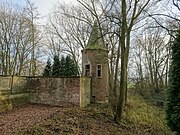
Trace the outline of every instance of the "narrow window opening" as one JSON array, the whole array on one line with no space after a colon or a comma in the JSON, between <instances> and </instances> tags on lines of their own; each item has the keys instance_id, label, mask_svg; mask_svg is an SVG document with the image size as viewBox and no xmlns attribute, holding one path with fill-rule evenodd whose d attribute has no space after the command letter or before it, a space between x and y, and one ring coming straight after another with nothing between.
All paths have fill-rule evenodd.
<instances>
[{"instance_id":1,"label":"narrow window opening","mask_svg":"<svg viewBox=\"0 0 180 135\"><path fill-rule=\"evenodd\" d=\"M97 77L100 78L102 77L102 66L101 65L97 65Z\"/></svg>"},{"instance_id":2,"label":"narrow window opening","mask_svg":"<svg viewBox=\"0 0 180 135\"><path fill-rule=\"evenodd\" d=\"M86 77L90 77L90 65L85 65L85 75Z\"/></svg>"}]
</instances>

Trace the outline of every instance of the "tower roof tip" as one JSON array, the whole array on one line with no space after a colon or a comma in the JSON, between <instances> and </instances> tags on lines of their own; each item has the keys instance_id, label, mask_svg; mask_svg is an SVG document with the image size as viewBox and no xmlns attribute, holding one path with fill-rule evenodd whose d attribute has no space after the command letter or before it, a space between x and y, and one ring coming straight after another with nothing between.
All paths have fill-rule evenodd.
<instances>
[{"instance_id":1,"label":"tower roof tip","mask_svg":"<svg viewBox=\"0 0 180 135\"><path fill-rule=\"evenodd\" d=\"M100 32L100 28L99 28L97 20L95 20L93 25L91 33L87 44L86 49L100 49L98 48L106 49L105 45L103 44L103 40L101 35Z\"/></svg>"}]
</instances>

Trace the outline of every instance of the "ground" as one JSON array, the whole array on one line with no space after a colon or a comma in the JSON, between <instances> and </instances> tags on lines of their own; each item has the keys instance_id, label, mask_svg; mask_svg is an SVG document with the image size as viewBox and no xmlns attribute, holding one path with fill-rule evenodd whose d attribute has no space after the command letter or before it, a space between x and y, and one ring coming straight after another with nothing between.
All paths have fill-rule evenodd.
<instances>
[{"instance_id":1,"label":"ground","mask_svg":"<svg viewBox=\"0 0 180 135\"><path fill-rule=\"evenodd\" d=\"M136 97L132 97L134 98L129 99L125 109L124 118L122 121L121 125L114 123L110 107L106 104L93 104L86 108L80 108L77 106L61 107L57 107L41 105L34 105L30 104L19 108L14 109L8 112L0 114L0 134L3 135L12 135L10 134L17 135L173 135L167 128L162 117L164 116L163 112L158 109L148 105L144 103ZM138 109L136 105L139 101L143 105L138 105Z\"/></svg>"},{"instance_id":2,"label":"ground","mask_svg":"<svg viewBox=\"0 0 180 135\"><path fill-rule=\"evenodd\" d=\"M30 104L23 106L19 108L16 108L10 111L6 112L0 114L0 133L1 135L6 134L16 133L16 132L21 130L26 129L29 127L31 127L35 124L41 122L41 121L46 119L52 115L58 112L58 111L63 108L55 107L53 107L41 105L33 105Z\"/></svg>"}]
</instances>

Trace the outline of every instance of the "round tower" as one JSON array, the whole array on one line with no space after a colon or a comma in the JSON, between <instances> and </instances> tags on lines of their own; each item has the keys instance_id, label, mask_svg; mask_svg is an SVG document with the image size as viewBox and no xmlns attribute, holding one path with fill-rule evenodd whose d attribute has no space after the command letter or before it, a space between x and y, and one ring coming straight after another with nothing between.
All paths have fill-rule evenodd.
<instances>
[{"instance_id":1,"label":"round tower","mask_svg":"<svg viewBox=\"0 0 180 135\"><path fill-rule=\"evenodd\" d=\"M108 85L109 85L108 81L109 77L108 66L108 51L104 45L103 47L103 44L101 40L101 36L100 36L98 28L97 23L94 23L90 37L87 45L85 49L83 50L82 51L82 76L91 77L92 81L91 82L91 102L107 102L108 100Z\"/></svg>"}]
</instances>

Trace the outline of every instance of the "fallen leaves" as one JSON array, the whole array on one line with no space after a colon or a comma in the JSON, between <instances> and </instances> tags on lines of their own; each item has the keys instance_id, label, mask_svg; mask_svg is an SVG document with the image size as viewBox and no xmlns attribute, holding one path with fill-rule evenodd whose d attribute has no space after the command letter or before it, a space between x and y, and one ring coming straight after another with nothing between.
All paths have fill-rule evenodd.
<instances>
[{"instance_id":1,"label":"fallen leaves","mask_svg":"<svg viewBox=\"0 0 180 135\"><path fill-rule=\"evenodd\" d=\"M19 108L17 108L9 112L0 114L0 134L3 135L12 135L10 134L17 135L142 135L140 134L153 135L157 130L156 134L162 134L160 133L167 134L159 129L152 129L148 128L151 131L147 131L145 127L133 126L129 123L128 118L124 119L121 125L115 124L112 118L112 113L110 107L106 104L93 104L86 108L80 108L76 106L56 107L41 105L29 105ZM148 125L146 126L150 127L153 125Z\"/></svg>"},{"instance_id":2,"label":"fallen leaves","mask_svg":"<svg viewBox=\"0 0 180 135\"><path fill-rule=\"evenodd\" d=\"M14 134L18 131L25 129L26 129L41 121L46 119L50 116L63 108L55 107L40 105L27 105L22 107L14 109L11 111L3 113L0 114L0 134L3 135Z\"/></svg>"}]
</instances>

